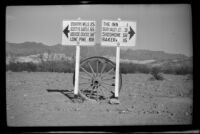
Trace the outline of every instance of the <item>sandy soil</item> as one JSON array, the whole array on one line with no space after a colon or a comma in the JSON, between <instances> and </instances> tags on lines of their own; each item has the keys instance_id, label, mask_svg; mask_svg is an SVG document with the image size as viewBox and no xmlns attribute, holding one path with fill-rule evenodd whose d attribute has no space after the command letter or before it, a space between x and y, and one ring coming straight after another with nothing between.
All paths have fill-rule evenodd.
<instances>
[{"instance_id":1,"label":"sandy soil","mask_svg":"<svg viewBox=\"0 0 200 134\"><path fill-rule=\"evenodd\" d=\"M47 89L64 90L73 90L72 79L72 74L62 73L32 72L6 72L6 88L7 110L7 124L10 126L93 126L138 125L143 125L180 124L192 124L192 107L193 81L186 76L170 75L164 75L165 80L161 81L150 80L151 75L143 74L122 74L123 83L122 90L120 93L120 105L112 105L106 102L98 104L98 103L87 101L75 103L64 94L61 92L47 92Z\"/></svg>"}]
</instances>

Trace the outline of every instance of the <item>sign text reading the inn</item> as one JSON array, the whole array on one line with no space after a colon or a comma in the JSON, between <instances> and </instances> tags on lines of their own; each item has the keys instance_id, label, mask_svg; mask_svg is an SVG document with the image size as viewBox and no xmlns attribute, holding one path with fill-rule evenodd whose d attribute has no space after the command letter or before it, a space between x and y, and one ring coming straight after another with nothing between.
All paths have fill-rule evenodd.
<instances>
[{"instance_id":1,"label":"sign text reading the inn","mask_svg":"<svg viewBox=\"0 0 200 134\"><path fill-rule=\"evenodd\" d=\"M80 45L95 45L95 29L96 23L97 22L93 21L76 20L72 21L63 21L63 26L62 43L64 45L77 45L77 43L78 41Z\"/></svg>"},{"instance_id":2,"label":"sign text reading the inn","mask_svg":"<svg viewBox=\"0 0 200 134\"><path fill-rule=\"evenodd\" d=\"M116 46L119 41L120 45L121 46L135 46L136 38L136 22L124 21L115 21L103 20L102 23L101 41L101 45L106 46Z\"/></svg>"}]
</instances>

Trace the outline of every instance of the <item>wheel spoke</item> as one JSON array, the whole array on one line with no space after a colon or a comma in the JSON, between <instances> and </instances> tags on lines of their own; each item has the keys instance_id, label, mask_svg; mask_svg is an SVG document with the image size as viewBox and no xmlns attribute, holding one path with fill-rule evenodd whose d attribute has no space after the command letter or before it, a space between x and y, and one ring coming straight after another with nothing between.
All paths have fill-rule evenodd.
<instances>
[{"instance_id":1,"label":"wheel spoke","mask_svg":"<svg viewBox=\"0 0 200 134\"><path fill-rule=\"evenodd\" d=\"M80 83L82 82L78 83L81 85L82 84L90 84L92 82L84 82Z\"/></svg>"},{"instance_id":2,"label":"wheel spoke","mask_svg":"<svg viewBox=\"0 0 200 134\"><path fill-rule=\"evenodd\" d=\"M101 85L103 88L109 91L109 89L102 85Z\"/></svg>"},{"instance_id":3,"label":"wheel spoke","mask_svg":"<svg viewBox=\"0 0 200 134\"><path fill-rule=\"evenodd\" d=\"M100 87L99 88L105 98L105 94L106 95L104 91L101 87Z\"/></svg>"},{"instance_id":4,"label":"wheel spoke","mask_svg":"<svg viewBox=\"0 0 200 134\"><path fill-rule=\"evenodd\" d=\"M84 79L88 79L91 80L91 78L89 77L85 77L87 76L80 75L80 77Z\"/></svg>"},{"instance_id":5,"label":"wheel spoke","mask_svg":"<svg viewBox=\"0 0 200 134\"><path fill-rule=\"evenodd\" d=\"M88 87L83 90L86 90L88 89L92 86L89 85Z\"/></svg>"},{"instance_id":6,"label":"wheel spoke","mask_svg":"<svg viewBox=\"0 0 200 134\"><path fill-rule=\"evenodd\" d=\"M107 65L107 64L104 63L100 73L100 77L101 76L105 69Z\"/></svg>"},{"instance_id":7,"label":"wheel spoke","mask_svg":"<svg viewBox=\"0 0 200 134\"><path fill-rule=\"evenodd\" d=\"M114 71L114 68L112 68L106 73L108 74L113 71Z\"/></svg>"},{"instance_id":8,"label":"wheel spoke","mask_svg":"<svg viewBox=\"0 0 200 134\"><path fill-rule=\"evenodd\" d=\"M110 78L101 79L104 81L105 80L114 80L116 78L113 76Z\"/></svg>"},{"instance_id":9,"label":"wheel spoke","mask_svg":"<svg viewBox=\"0 0 200 134\"><path fill-rule=\"evenodd\" d=\"M92 94L95 90L94 89L96 88L94 88L90 91L89 97L90 99Z\"/></svg>"},{"instance_id":10,"label":"wheel spoke","mask_svg":"<svg viewBox=\"0 0 200 134\"><path fill-rule=\"evenodd\" d=\"M97 66L96 70L97 68L96 72L96 76L98 76L98 65L99 61L97 59Z\"/></svg>"},{"instance_id":11,"label":"wheel spoke","mask_svg":"<svg viewBox=\"0 0 200 134\"><path fill-rule=\"evenodd\" d=\"M94 88L96 89L96 97L97 99L99 95L98 88Z\"/></svg>"},{"instance_id":12,"label":"wheel spoke","mask_svg":"<svg viewBox=\"0 0 200 134\"><path fill-rule=\"evenodd\" d=\"M95 73L92 67L89 62L87 62L93 74L95 74Z\"/></svg>"},{"instance_id":13,"label":"wheel spoke","mask_svg":"<svg viewBox=\"0 0 200 134\"><path fill-rule=\"evenodd\" d=\"M101 81L103 84L111 86L114 86L112 85L114 84L110 85L110 83L107 83L103 81Z\"/></svg>"},{"instance_id":14,"label":"wheel spoke","mask_svg":"<svg viewBox=\"0 0 200 134\"><path fill-rule=\"evenodd\" d=\"M86 79L80 79L79 82L81 84L88 84L90 82L91 84L91 81Z\"/></svg>"},{"instance_id":15,"label":"wheel spoke","mask_svg":"<svg viewBox=\"0 0 200 134\"><path fill-rule=\"evenodd\" d=\"M89 75L87 76L94 77L92 75L81 66L80 68L87 74Z\"/></svg>"},{"instance_id":16,"label":"wheel spoke","mask_svg":"<svg viewBox=\"0 0 200 134\"><path fill-rule=\"evenodd\" d=\"M108 88L102 85L100 86L103 87L108 93L110 90ZM112 90L111 91L112 93Z\"/></svg>"},{"instance_id":17,"label":"wheel spoke","mask_svg":"<svg viewBox=\"0 0 200 134\"><path fill-rule=\"evenodd\" d=\"M102 78L107 76L105 75L108 74L114 70L112 67L109 71L104 74L102 74Z\"/></svg>"}]
</instances>

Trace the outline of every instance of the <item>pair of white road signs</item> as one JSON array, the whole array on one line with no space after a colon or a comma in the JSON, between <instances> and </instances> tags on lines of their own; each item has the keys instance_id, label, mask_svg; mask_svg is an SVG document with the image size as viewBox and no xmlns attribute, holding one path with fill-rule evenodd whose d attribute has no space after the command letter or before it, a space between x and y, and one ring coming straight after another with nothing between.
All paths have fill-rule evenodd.
<instances>
[{"instance_id":1,"label":"pair of white road signs","mask_svg":"<svg viewBox=\"0 0 200 134\"><path fill-rule=\"evenodd\" d=\"M136 40L136 22L124 21L119 20L115 21L107 20L102 20L101 39L101 45L104 46L116 46L116 60L115 81L115 97L118 98L119 94L119 71L120 51L120 46L135 46ZM76 47L76 55L75 76L75 81L74 94L76 95L78 94L79 84L79 76L80 56L80 46L90 46L95 45L95 40L96 22L94 21L76 20L72 20L70 21L63 21L63 25L62 42L63 45L75 45Z\"/></svg>"},{"instance_id":2,"label":"pair of white road signs","mask_svg":"<svg viewBox=\"0 0 200 134\"><path fill-rule=\"evenodd\" d=\"M118 42L121 46L135 46L136 38L136 22L126 21L120 21L102 20L101 37L101 45L104 46L116 46ZM88 46L95 45L95 41L96 21L73 20L69 21L65 20L67 21L63 21L63 25L62 42L63 45L77 45L77 42L79 42L79 45L84 46Z\"/></svg>"}]
</instances>

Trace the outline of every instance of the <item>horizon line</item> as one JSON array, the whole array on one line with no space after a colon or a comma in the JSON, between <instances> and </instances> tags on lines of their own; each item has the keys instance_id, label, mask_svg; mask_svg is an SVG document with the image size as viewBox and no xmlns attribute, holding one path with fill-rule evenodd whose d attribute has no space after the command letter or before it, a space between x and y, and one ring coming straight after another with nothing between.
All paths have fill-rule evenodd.
<instances>
[{"instance_id":1,"label":"horizon line","mask_svg":"<svg viewBox=\"0 0 200 134\"><path fill-rule=\"evenodd\" d=\"M131 51L138 50L143 50L152 51L157 52L155 51L159 52L163 52L169 54L178 54L183 55L190 58L194 56L193 55L189 55L191 56L181 53L177 53L167 52L163 50L158 50L144 49L139 48L133 49L130 47L132 46L121 46L122 51L123 50L133 50ZM62 43L56 43L52 45L48 45L48 42L47 44L43 42L31 41L17 42L19 43L14 42L6 41L6 43L18 44L27 43L31 43L42 44L46 46L57 46L55 45L68 46L75 47L75 45L62 45ZM95 43L95 45L89 46L83 46L86 47L90 47L95 46L93 47L97 46L106 47L110 47L108 48L113 47L111 46L102 46L100 42L96 42L98 43ZM114 47L116 47L116 46L112 46ZM125 48L126 47L128 48Z\"/></svg>"}]
</instances>

